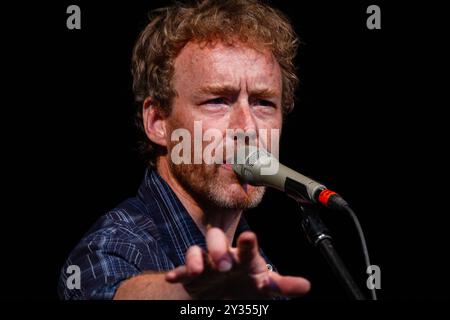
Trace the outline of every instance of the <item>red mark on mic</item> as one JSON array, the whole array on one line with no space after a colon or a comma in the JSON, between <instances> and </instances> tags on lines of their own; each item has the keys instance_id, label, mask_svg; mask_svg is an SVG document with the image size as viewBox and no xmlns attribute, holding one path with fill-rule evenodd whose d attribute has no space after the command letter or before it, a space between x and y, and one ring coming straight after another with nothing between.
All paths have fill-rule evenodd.
<instances>
[{"instance_id":1,"label":"red mark on mic","mask_svg":"<svg viewBox=\"0 0 450 320\"><path fill-rule=\"evenodd\" d=\"M331 196L337 195L337 193L328 189L324 189L326 190L322 190L318 198L319 202L323 204L324 206L328 206L328 202Z\"/></svg>"}]
</instances>

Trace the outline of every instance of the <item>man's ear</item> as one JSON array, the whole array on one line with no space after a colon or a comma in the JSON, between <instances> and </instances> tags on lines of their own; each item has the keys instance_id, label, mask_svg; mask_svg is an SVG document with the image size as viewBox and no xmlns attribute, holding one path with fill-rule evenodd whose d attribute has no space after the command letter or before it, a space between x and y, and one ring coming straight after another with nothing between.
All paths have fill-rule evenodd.
<instances>
[{"instance_id":1,"label":"man's ear","mask_svg":"<svg viewBox=\"0 0 450 320\"><path fill-rule=\"evenodd\" d=\"M155 105L155 103L152 98L148 97L143 101L143 123L147 137L153 142L161 146L167 146L166 135L166 122L165 118L161 114L161 113Z\"/></svg>"}]
</instances>

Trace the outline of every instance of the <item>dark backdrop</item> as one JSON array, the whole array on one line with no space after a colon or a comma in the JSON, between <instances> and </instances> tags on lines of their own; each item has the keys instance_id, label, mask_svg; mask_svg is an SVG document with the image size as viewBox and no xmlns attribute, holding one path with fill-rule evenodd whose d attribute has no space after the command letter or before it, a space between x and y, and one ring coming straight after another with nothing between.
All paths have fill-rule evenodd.
<instances>
[{"instance_id":1,"label":"dark backdrop","mask_svg":"<svg viewBox=\"0 0 450 320\"><path fill-rule=\"evenodd\" d=\"M388 3L377 1L301 1L271 1L274 5L288 14L303 42L297 60L301 85L297 93L296 108L285 124L282 140L281 159L285 164L321 181L344 196L355 210L365 231L373 264L381 266L381 299L448 297L446 208L438 204L448 202L448 195L440 187L446 173L443 156L446 148L445 100L440 100L439 94L444 92L445 74L439 59L443 56L441 43L445 38L438 14L444 10L435 4ZM146 23L146 11L165 4L160 1L87 2L71 1L21 3L4 7L4 69L8 84L4 88L4 113L2 130L4 157L2 214L1 297L9 298L55 299L59 271L68 253L97 218L126 198L134 195L143 175L144 167L135 150L136 132L133 125L134 108L129 67L133 43ZM270 191L259 208L246 215L266 252L282 273L307 276L312 282L312 292L306 299L346 298L319 254L308 244L300 227L300 219L294 203L279 192ZM356 232L347 217L334 212L322 212L323 217L335 237L337 247L360 284L364 286L366 274ZM82 12L82 30L66 30L66 7L78 3ZM382 12L382 30L366 29L366 7L378 3Z\"/></svg>"}]
</instances>

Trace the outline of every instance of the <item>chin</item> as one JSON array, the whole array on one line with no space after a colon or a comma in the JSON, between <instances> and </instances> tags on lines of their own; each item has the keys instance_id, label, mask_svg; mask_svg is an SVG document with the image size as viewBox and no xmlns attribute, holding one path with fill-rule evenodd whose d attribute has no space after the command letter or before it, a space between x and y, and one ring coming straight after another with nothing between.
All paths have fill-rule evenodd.
<instances>
[{"instance_id":1,"label":"chin","mask_svg":"<svg viewBox=\"0 0 450 320\"><path fill-rule=\"evenodd\" d=\"M226 183L223 179L222 182L215 185L211 191L209 198L220 207L232 209L248 209L256 207L261 201L265 192L265 187L256 187L245 184L243 185L236 180L230 183Z\"/></svg>"},{"instance_id":2,"label":"chin","mask_svg":"<svg viewBox=\"0 0 450 320\"><path fill-rule=\"evenodd\" d=\"M200 201L206 201L210 207L212 205L219 208L234 209L238 209L243 210L255 207L261 202L265 189L264 187L256 187L241 183L238 179L235 173L231 170L223 167L200 165L182 165L172 167L174 177L188 190L194 194Z\"/></svg>"}]
</instances>

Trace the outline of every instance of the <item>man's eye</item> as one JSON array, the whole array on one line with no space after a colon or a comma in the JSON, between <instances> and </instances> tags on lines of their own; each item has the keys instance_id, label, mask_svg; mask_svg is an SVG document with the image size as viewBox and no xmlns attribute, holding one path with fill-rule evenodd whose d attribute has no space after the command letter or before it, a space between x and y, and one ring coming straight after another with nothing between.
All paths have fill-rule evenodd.
<instances>
[{"instance_id":1,"label":"man's eye","mask_svg":"<svg viewBox=\"0 0 450 320\"><path fill-rule=\"evenodd\" d=\"M208 100L207 99L206 104L225 104L227 103L226 99L222 98L216 98Z\"/></svg>"},{"instance_id":2,"label":"man's eye","mask_svg":"<svg viewBox=\"0 0 450 320\"><path fill-rule=\"evenodd\" d=\"M276 104L270 101L266 100L257 100L255 103L260 106L271 107L276 108Z\"/></svg>"}]
</instances>

